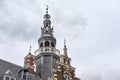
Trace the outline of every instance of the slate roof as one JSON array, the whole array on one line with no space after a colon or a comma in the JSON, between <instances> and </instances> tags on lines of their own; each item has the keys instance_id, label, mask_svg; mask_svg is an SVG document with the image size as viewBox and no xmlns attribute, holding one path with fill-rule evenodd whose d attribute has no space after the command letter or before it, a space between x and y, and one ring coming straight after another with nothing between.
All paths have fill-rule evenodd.
<instances>
[{"instance_id":1,"label":"slate roof","mask_svg":"<svg viewBox=\"0 0 120 80\"><path fill-rule=\"evenodd\" d=\"M21 80L20 74L21 76L20 71L24 68L20 66L9 62L4 60L0 59L0 80L3 80L3 78L5 74L10 72L12 75L13 76L16 78L18 79L16 80ZM33 74L32 76L32 74L28 74L28 80L40 80L39 76L37 74Z\"/></svg>"},{"instance_id":2,"label":"slate roof","mask_svg":"<svg viewBox=\"0 0 120 80\"><path fill-rule=\"evenodd\" d=\"M13 75L17 77L17 76L16 72L17 74L22 68L22 67L12 63L5 61L1 59L0 60L0 76L4 75L6 72L6 71L10 70L11 71Z\"/></svg>"}]
</instances>

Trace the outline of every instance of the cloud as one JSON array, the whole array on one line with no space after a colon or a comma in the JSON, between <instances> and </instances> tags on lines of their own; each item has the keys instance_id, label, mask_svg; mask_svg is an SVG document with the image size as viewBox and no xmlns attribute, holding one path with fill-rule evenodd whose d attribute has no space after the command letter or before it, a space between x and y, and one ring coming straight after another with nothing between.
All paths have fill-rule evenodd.
<instances>
[{"instance_id":1,"label":"cloud","mask_svg":"<svg viewBox=\"0 0 120 80\"><path fill-rule=\"evenodd\" d=\"M52 17L51 21L54 28L54 33L58 43L57 46L59 49L63 48L63 41L64 37L67 38L67 46L69 54L69 55L72 59L72 62L73 66L77 68L77 72L80 78L82 74L82 80L118 80L120 79L119 74L120 76L119 70L120 64L118 63L120 50L119 51L120 45L120 36L119 38L120 32L120 23L119 25L120 17L120 11L119 2L116 0L111 0L107 1L103 0L99 1L91 0L65 0L67 1L62 0L58 1L54 0L47 1L49 0L42 1L44 0L23 0L25 1L17 0L0 0L0 42L1 44L0 49L1 53L4 53L3 59L11 50L11 54L9 54L9 57L13 52L15 54L13 60L17 54L21 55L25 55L25 49L22 53L22 49L24 49L27 47L24 45L28 45L35 41L37 42L37 40L40 35L40 29L42 25L43 17L43 16L45 12L45 6L47 2L49 6L49 13ZM23 44L20 48L19 44ZM10 47L7 52L6 48L7 48ZM9 41L11 45L5 43L9 43ZM13 47L11 47L13 44L11 43L14 43Z\"/></svg>"},{"instance_id":2,"label":"cloud","mask_svg":"<svg viewBox=\"0 0 120 80\"><path fill-rule=\"evenodd\" d=\"M38 13L39 14L36 10L38 8L35 8L35 7L31 9L31 7L35 5L36 4L32 4L32 6L30 1L23 3L25 2L20 1L12 0L13 1L5 0L1 2L0 11L0 18L1 16L0 21L1 21L0 24L0 29L1 35L4 35L4 37L12 39L18 39L16 38L23 40L30 40L36 37L34 36L37 35L39 30L37 28L41 29L40 28L39 25L41 25L37 22L39 21L39 17ZM2 40L2 36L1 38L0 40Z\"/></svg>"},{"instance_id":3,"label":"cloud","mask_svg":"<svg viewBox=\"0 0 120 80\"><path fill-rule=\"evenodd\" d=\"M0 18L1 16L0 21L1 19L0 26L0 31L3 36L0 40L2 41L0 42L6 42L5 38L13 39L26 40L24 41L33 39L37 37L38 33L40 33L40 26L42 22L39 18L41 17L40 15L41 13L39 11L40 7L39 9L38 6L37 1L23 1L25 2L18 0L19 1L13 0L11 1L7 0L3 0L5 1L1 1L0 12ZM55 18L57 18L57 20L55 20L55 23L59 24L54 26L61 26L61 30L62 31L63 27L64 29L63 25L61 25L61 23L64 24L65 28L69 29L68 30L72 28L74 29L73 32L76 28L74 27L78 27L77 29L81 30L82 28L80 27L85 27L86 25L86 20L80 13L74 14L74 12L70 11L67 11L64 13L61 12L61 15L58 16L57 10L54 14L54 12L52 13L56 16L55 17L53 20L53 22ZM55 10L56 10L54 7L53 11ZM59 12L60 12L59 8L58 11ZM71 17L73 16L75 15L75 17ZM57 33L59 34L63 33L61 32L61 33ZM67 15L68 13L69 12L69 15ZM76 31L76 33L75 36L77 33ZM77 20L76 18L77 16ZM63 17L64 16L66 17Z\"/></svg>"}]
</instances>

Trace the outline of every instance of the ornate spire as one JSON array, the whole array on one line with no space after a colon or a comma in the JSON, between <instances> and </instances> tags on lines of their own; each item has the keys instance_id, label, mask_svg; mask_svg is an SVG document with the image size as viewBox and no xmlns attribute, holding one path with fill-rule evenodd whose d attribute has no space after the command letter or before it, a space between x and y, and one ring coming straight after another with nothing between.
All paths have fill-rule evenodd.
<instances>
[{"instance_id":1,"label":"ornate spire","mask_svg":"<svg viewBox=\"0 0 120 80\"><path fill-rule=\"evenodd\" d=\"M49 14L48 13L48 5L46 8L46 12L44 16L43 27L41 27L41 35L39 39L38 40L38 44L40 48L41 48L45 47L43 48L47 47L50 47L55 48L56 44L56 39L53 34L53 27L51 27L51 19L50 21L51 18ZM51 50L52 50L52 49L51 48Z\"/></svg>"},{"instance_id":2,"label":"ornate spire","mask_svg":"<svg viewBox=\"0 0 120 80\"><path fill-rule=\"evenodd\" d=\"M42 36L44 34L48 34L53 35L53 28L51 28L51 23L50 19L51 19L50 15L48 13L48 6L47 4L46 10L46 14L44 15L44 19L43 23L44 27L40 29L42 30Z\"/></svg>"}]
</instances>

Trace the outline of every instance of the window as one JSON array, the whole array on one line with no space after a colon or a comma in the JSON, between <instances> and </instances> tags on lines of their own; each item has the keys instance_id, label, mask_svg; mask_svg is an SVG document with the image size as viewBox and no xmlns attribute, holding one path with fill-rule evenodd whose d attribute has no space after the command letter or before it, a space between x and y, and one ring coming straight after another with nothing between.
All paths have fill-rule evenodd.
<instances>
[{"instance_id":1,"label":"window","mask_svg":"<svg viewBox=\"0 0 120 80\"><path fill-rule=\"evenodd\" d=\"M52 47L55 47L53 41L51 44Z\"/></svg>"},{"instance_id":2,"label":"window","mask_svg":"<svg viewBox=\"0 0 120 80\"><path fill-rule=\"evenodd\" d=\"M45 43L45 47L49 47L49 41L46 41Z\"/></svg>"},{"instance_id":3,"label":"window","mask_svg":"<svg viewBox=\"0 0 120 80\"><path fill-rule=\"evenodd\" d=\"M16 78L6 75L4 76L4 80L16 80Z\"/></svg>"},{"instance_id":4,"label":"window","mask_svg":"<svg viewBox=\"0 0 120 80\"><path fill-rule=\"evenodd\" d=\"M11 78L7 76L6 75L5 80L9 80Z\"/></svg>"},{"instance_id":5,"label":"window","mask_svg":"<svg viewBox=\"0 0 120 80\"><path fill-rule=\"evenodd\" d=\"M11 80L15 80L15 78L11 78Z\"/></svg>"},{"instance_id":6,"label":"window","mask_svg":"<svg viewBox=\"0 0 120 80\"><path fill-rule=\"evenodd\" d=\"M64 74L64 80L70 80L70 76L68 74Z\"/></svg>"},{"instance_id":7,"label":"window","mask_svg":"<svg viewBox=\"0 0 120 80\"><path fill-rule=\"evenodd\" d=\"M26 74L23 75L23 80L26 80Z\"/></svg>"},{"instance_id":8,"label":"window","mask_svg":"<svg viewBox=\"0 0 120 80\"><path fill-rule=\"evenodd\" d=\"M41 42L40 47L43 47L43 43L42 44Z\"/></svg>"},{"instance_id":9,"label":"window","mask_svg":"<svg viewBox=\"0 0 120 80\"><path fill-rule=\"evenodd\" d=\"M22 73L22 79L25 80L26 80L27 76L27 71L25 69Z\"/></svg>"}]
</instances>

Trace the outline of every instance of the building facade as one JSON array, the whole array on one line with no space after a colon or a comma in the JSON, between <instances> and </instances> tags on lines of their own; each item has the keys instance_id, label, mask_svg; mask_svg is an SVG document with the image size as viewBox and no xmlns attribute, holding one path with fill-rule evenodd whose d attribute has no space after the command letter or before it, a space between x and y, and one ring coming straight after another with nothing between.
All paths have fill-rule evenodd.
<instances>
[{"instance_id":1,"label":"building facade","mask_svg":"<svg viewBox=\"0 0 120 80\"><path fill-rule=\"evenodd\" d=\"M24 66L22 67L8 62L0 59L0 80L80 80L80 78L77 78L75 75L75 69L71 64L71 58L68 57L67 49L66 47L66 43L64 43L64 52L62 55L58 49L56 49L56 38L55 38L53 33L54 29L55 28L51 27L51 17L48 13L48 6L46 9L46 14L44 16L43 27L41 29L41 35L39 39L38 40L38 48L35 52L35 55L31 54L31 51L25 56L24 61Z\"/></svg>"}]
</instances>

